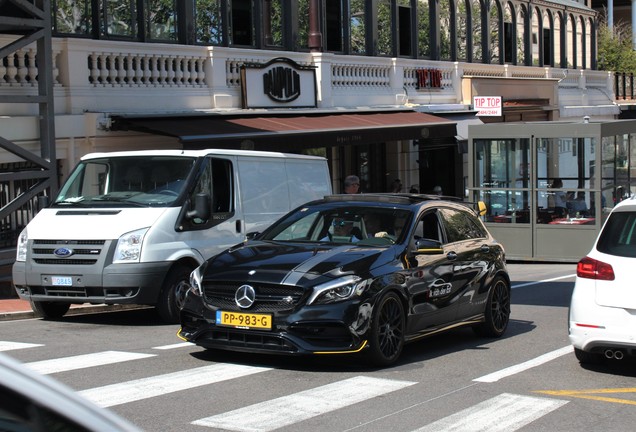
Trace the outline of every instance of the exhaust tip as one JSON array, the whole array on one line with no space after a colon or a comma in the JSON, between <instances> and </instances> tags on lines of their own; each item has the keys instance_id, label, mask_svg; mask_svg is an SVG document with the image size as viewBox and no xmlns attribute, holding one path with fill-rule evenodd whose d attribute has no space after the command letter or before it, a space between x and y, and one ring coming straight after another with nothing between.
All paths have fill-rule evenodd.
<instances>
[{"instance_id":1,"label":"exhaust tip","mask_svg":"<svg viewBox=\"0 0 636 432\"><path fill-rule=\"evenodd\" d=\"M622 360L624 356L623 352L620 350L616 350L614 353L614 358L618 360Z\"/></svg>"},{"instance_id":2,"label":"exhaust tip","mask_svg":"<svg viewBox=\"0 0 636 432\"><path fill-rule=\"evenodd\" d=\"M604 354L607 359L611 359L614 358L614 351L608 349L604 351Z\"/></svg>"}]
</instances>

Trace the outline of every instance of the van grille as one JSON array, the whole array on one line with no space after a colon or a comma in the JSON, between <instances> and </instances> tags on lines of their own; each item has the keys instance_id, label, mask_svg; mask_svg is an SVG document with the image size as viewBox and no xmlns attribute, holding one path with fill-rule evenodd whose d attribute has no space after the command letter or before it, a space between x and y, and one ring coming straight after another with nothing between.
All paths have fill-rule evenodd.
<instances>
[{"instance_id":1,"label":"van grille","mask_svg":"<svg viewBox=\"0 0 636 432\"><path fill-rule=\"evenodd\" d=\"M300 287L295 286L260 284L252 284L256 294L254 305L249 310L249 312L272 312L287 311L293 309L300 301L303 297L304 289ZM204 286L204 294L205 302L210 305L221 309L233 311L240 310L235 302L235 294L237 289L244 284L238 283L226 283L221 282Z\"/></svg>"},{"instance_id":2,"label":"van grille","mask_svg":"<svg viewBox=\"0 0 636 432\"><path fill-rule=\"evenodd\" d=\"M92 265L96 263L104 248L106 240L34 240L31 252L31 256L33 261L38 264L49 265ZM63 247L72 250L73 253L67 257L59 257L54 254L55 250Z\"/></svg>"}]
</instances>

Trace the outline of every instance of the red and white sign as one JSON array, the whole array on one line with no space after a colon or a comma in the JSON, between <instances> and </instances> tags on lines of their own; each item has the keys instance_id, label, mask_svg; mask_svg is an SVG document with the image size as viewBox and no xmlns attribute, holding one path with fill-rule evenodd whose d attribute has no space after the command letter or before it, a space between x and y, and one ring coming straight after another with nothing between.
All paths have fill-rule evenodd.
<instances>
[{"instance_id":1,"label":"red and white sign","mask_svg":"<svg viewBox=\"0 0 636 432\"><path fill-rule=\"evenodd\" d=\"M474 96L473 99L473 103L474 109L478 111L476 115L479 116L502 116L502 96Z\"/></svg>"}]
</instances>

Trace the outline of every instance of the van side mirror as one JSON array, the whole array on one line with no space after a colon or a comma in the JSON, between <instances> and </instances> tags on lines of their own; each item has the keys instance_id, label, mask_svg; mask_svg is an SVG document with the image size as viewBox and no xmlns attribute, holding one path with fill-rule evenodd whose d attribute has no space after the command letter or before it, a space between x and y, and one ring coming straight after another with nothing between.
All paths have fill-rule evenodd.
<instances>
[{"instance_id":1,"label":"van side mirror","mask_svg":"<svg viewBox=\"0 0 636 432\"><path fill-rule=\"evenodd\" d=\"M39 195L37 199L37 210L39 211L45 208L49 207L50 201L49 196L45 195Z\"/></svg>"},{"instance_id":2,"label":"van side mirror","mask_svg":"<svg viewBox=\"0 0 636 432\"><path fill-rule=\"evenodd\" d=\"M432 255L443 254L443 250L441 242L435 240L429 239L416 239L415 242L414 253L417 255Z\"/></svg>"},{"instance_id":3,"label":"van side mirror","mask_svg":"<svg viewBox=\"0 0 636 432\"><path fill-rule=\"evenodd\" d=\"M210 207L211 199L209 194L205 193L197 193L194 198L194 209L186 213L186 217L190 219L198 218L204 221L210 219Z\"/></svg>"}]
</instances>

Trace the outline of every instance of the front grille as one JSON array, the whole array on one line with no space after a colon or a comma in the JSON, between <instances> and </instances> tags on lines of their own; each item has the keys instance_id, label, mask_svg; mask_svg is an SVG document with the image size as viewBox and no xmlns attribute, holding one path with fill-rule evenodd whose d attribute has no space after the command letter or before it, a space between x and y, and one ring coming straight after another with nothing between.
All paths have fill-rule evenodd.
<instances>
[{"instance_id":1,"label":"front grille","mask_svg":"<svg viewBox=\"0 0 636 432\"><path fill-rule=\"evenodd\" d=\"M251 312L278 312L291 310L302 300L304 293L303 288L295 286L260 284L251 284L255 290L256 296L254 304L249 310ZM242 310L235 304L235 292L243 283L222 283L206 284L204 288L204 298L206 303L219 309L232 311L237 310Z\"/></svg>"},{"instance_id":2,"label":"front grille","mask_svg":"<svg viewBox=\"0 0 636 432\"><path fill-rule=\"evenodd\" d=\"M61 240L34 240L31 251L31 257L34 263L45 265L93 265L98 261L99 257L103 252L106 244L106 240ZM54 253L55 250L64 247L73 250L73 254L66 258L57 257Z\"/></svg>"},{"instance_id":3,"label":"front grille","mask_svg":"<svg viewBox=\"0 0 636 432\"><path fill-rule=\"evenodd\" d=\"M232 330L216 329L207 332L199 338L196 342L205 345L205 341L209 341L213 347L223 346L228 347L256 350L260 350L268 352L294 353L298 352L298 348L283 338L274 335L259 333L245 333Z\"/></svg>"}]
</instances>

